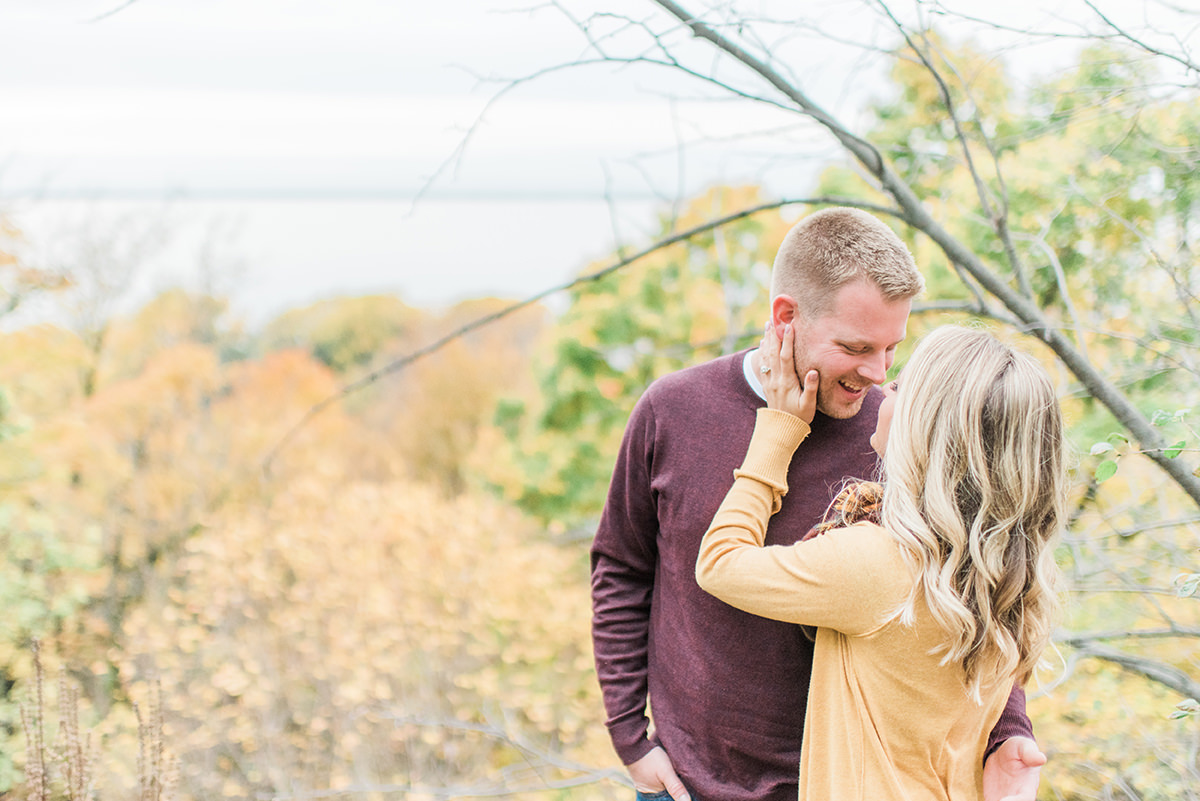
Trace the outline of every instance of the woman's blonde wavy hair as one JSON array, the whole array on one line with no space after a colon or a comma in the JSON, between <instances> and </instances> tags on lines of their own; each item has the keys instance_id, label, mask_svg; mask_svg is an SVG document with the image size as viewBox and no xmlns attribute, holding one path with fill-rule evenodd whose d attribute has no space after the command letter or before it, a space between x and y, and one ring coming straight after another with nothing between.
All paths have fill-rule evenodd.
<instances>
[{"instance_id":1,"label":"woman's blonde wavy hair","mask_svg":"<svg viewBox=\"0 0 1200 801\"><path fill-rule=\"evenodd\" d=\"M903 372L884 458L885 486L881 513L883 526L894 534L917 565L918 581L898 615L903 622L913 622L917 601L923 598L934 620L948 633L946 644L937 650L944 664L959 663L964 668L970 695L978 700L981 687L1014 675L1023 683L1029 678L1050 638L1058 575L1052 545L1065 518L1066 472L1062 413L1047 373L1033 358L1006 345L984 331L948 325L927 335L918 345Z\"/></svg>"}]
</instances>

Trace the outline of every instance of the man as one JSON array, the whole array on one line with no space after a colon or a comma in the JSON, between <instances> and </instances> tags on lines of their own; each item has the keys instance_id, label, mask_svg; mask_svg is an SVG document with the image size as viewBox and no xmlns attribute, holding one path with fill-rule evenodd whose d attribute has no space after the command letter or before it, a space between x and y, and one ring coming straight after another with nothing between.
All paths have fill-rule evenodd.
<instances>
[{"instance_id":1,"label":"man","mask_svg":"<svg viewBox=\"0 0 1200 801\"><path fill-rule=\"evenodd\" d=\"M628 423L592 552L594 650L612 740L641 797L704 801L794 801L797 795L799 755L813 650L801 628L743 613L702 592L694 580L698 546L746 451L762 396L758 355L753 349L659 378L640 399ZM795 327L795 365L799 376L814 368L821 374L816 415L803 457L792 461L788 479L791 490L769 525L767 544L794 543L821 520L834 492L847 477L872 477L877 461L869 442L881 399L879 389L905 331L912 299L924 284L906 247L886 225L865 212L840 207L816 212L795 225L782 243L773 268L769 325ZM984 775L986 801L1034 798L1043 756L1034 743L1022 692L1017 687L991 737ZM649 734L648 700L656 728Z\"/></svg>"}]
</instances>

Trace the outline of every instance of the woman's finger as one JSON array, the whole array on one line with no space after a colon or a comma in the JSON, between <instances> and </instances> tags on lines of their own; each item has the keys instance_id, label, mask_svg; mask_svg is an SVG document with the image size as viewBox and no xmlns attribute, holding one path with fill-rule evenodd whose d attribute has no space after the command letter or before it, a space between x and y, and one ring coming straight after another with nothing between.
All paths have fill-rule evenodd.
<instances>
[{"instance_id":1,"label":"woman's finger","mask_svg":"<svg viewBox=\"0 0 1200 801\"><path fill-rule=\"evenodd\" d=\"M808 370L805 375L803 381L803 390L801 394L799 405L799 416L807 422L811 424L815 416L820 379L818 370Z\"/></svg>"},{"instance_id":2,"label":"woman's finger","mask_svg":"<svg viewBox=\"0 0 1200 801\"><path fill-rule=\"evenodd\" d=\"M767 369L766 375L769 376L773 374L777 375L780 366L779 353L780 343L773 325L768 325L766 333L764 337L765 346L760 350L760 359L762 363Z\"/></svg>"},{"instance_id":3,"label":"woman's finger","mask_svg":"<svg viewBox=\"0 0 1200 801\"><path fill-rule=\"evenodd\" d=\"M784 326L783 338L778 351L780 368L790 373L794 370L793 364L794 344L794 331L793 327L790 323Z\"/></svg>"}]
</instances>

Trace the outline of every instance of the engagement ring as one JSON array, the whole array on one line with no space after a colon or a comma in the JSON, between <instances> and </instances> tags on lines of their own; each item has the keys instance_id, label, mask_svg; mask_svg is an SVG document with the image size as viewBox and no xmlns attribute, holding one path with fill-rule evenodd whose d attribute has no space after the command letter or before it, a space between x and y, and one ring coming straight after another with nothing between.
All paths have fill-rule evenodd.
<instances>
[{"instance_id":1,"label":"engagement ring","mask_svg":"<svg viewBox=\"0 0 1200 801\"><path fill-rule=\"evenodd\" d=\"M771 372L771 368L767 365L763 365L760 369L761 373L765 374L769 374Z\"/></svg>"}]
</instances>

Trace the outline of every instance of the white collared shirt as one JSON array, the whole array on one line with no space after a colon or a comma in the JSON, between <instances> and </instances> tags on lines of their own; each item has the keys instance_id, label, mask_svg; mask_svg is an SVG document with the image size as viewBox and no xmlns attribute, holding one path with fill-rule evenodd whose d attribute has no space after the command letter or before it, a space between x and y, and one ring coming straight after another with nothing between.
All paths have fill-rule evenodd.
<instances>
[{"instance_id":1,"label":"white collared shirt","mask_svg":"<svg viewBox=\"0 0 1200 801\"><path fill-rule=\"evenodd\" d=\"M756 350L750 350L745 356L743 362L743 368L746 381L757 395L764 400L766 400L765 393L760 379L753 366L752 357L756 352Z\"/></svg>"}]
</instances>

